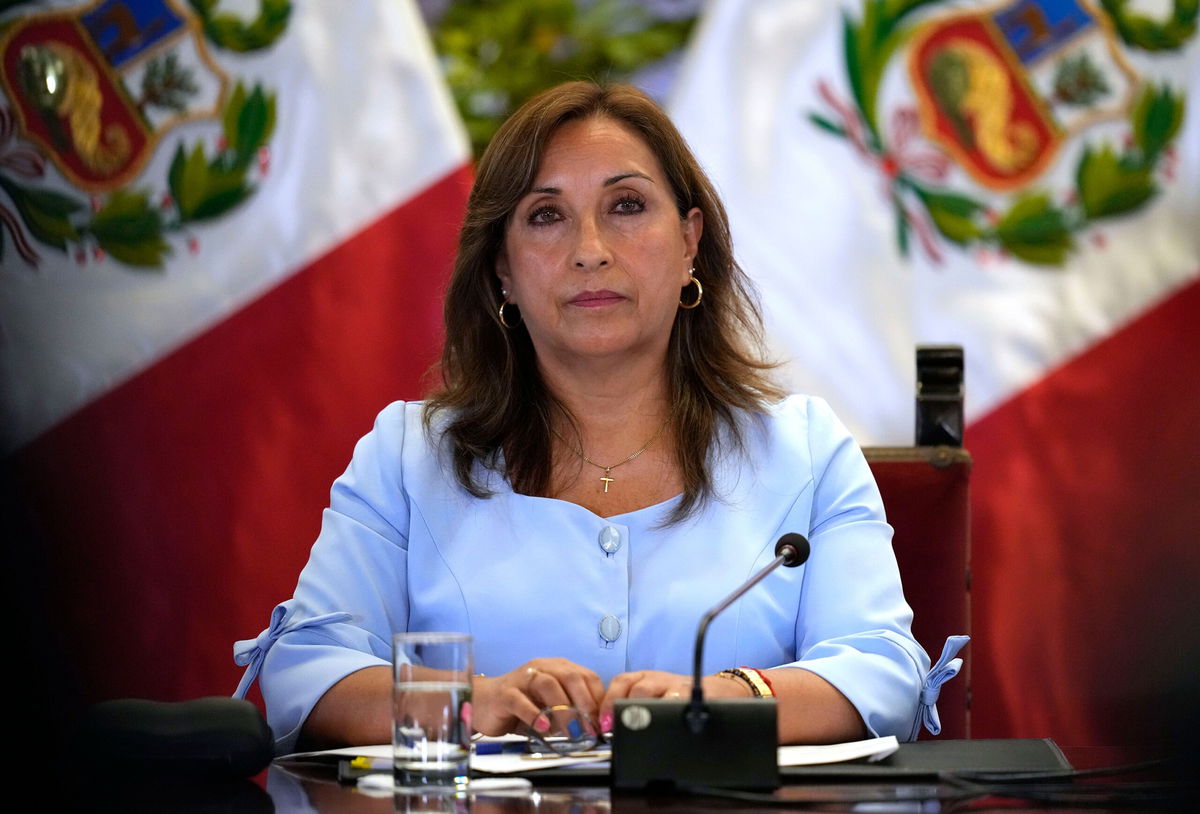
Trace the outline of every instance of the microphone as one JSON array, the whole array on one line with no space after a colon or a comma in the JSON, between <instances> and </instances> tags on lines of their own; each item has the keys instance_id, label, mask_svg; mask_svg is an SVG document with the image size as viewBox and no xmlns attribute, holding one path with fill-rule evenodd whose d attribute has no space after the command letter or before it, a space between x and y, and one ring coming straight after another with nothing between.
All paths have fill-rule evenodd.
<instances>
[{"instance_id":1,"label":"microphone","mask_svg":"<svg viewBox=\"0 0 1200 814\"><path fill-rule=\"evenodd\" d=\"M615 706L611 779L614 789L658 788L685 785L725 788L774 789L778 786L776 700L772 698L721 699L705 703L702 687L703 648L707 630L712 620L780 566L793 567L803 564L811 553L808 540L798 533L787 533L775 545L776 558L703 615L698 628L694 650L692 694L689 702L664 699L617 699Z\"/></svg>"},{"instance_id":2,"label":"microphone","mask_svg":"<svg viewBox=\"0 0 1200 814\"><path fill-rule=\"evenodd\" d=\"M810 544L803 535L791 532L780 537L775 546L775 559L740 586L703 616L699 625L695 643L693 666L693 685L690 703L685 717L693 734L700 734L707 720L702 687L702 672L703 650L708 626L717 615L725 610L779 566L795 567L804 563L810 554Z\"/></svg>"}]
</instances>

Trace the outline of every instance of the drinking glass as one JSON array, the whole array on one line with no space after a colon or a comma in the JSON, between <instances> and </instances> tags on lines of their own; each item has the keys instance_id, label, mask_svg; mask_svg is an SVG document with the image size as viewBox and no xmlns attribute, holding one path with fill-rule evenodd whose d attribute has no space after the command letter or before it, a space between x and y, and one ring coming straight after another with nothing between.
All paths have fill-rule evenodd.
<instances>
[{"instance_id":1,"label":"drinking glass","mask_svg":"<svg viewBox=\"0 0 1200 814\"><path fill-rule=\"evenodd\" d=\"M449 793L466 791L468 781L471 727L471 679L473 672L472 636L459 633L400 633L393 636L394 691L393 696L394 722L393 730L394 768L397 787Z\"/></svg>"}]
</instances>

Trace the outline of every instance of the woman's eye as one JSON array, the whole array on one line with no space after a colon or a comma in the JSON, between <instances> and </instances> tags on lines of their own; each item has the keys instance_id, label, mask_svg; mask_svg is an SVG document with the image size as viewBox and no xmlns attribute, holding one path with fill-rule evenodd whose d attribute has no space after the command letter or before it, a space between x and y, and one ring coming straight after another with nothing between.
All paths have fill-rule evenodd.
<instances>
[{"instance_id":1,"label":"woman's eye","mask_svg":"<svg viewBox=\"0 0 1200 814\"><path fill-rule=\"evenodd\" d=\"M645 204L643 200L637 197L631 196L626 196L617 201L613 208L614 211L619 214L633 214L638 213L644 210Z\"/></svg>"},{"instance_id":2,"label":"woman's eye","mask_svg":"<svg viewBox=\"0 0 1200 814\"><path fill-rule=\"evenodd\" d=\"M535 225L552 223L562 219L557 210L549 206L543 206L535 209L528 215L528 222Z\"/></svg>"}]
</instances>

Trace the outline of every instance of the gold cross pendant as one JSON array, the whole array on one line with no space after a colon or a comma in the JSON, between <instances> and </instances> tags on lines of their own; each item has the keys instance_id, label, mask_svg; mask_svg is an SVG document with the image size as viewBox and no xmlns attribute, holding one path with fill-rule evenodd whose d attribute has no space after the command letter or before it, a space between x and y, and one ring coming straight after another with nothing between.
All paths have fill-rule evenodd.
<instances>
[{"instance_id":1,"label":"gold cross pendant","mask_svg":"<svg viewBox=\"0 0 1200 814\"><path fill-rule=\"evenodd\" d=\"M609 484L616 481L609 476L609 470L605 469L605 475L599 478L604 484L604 492L608 494L609 488Z\"/></svg>"}]
</instances>

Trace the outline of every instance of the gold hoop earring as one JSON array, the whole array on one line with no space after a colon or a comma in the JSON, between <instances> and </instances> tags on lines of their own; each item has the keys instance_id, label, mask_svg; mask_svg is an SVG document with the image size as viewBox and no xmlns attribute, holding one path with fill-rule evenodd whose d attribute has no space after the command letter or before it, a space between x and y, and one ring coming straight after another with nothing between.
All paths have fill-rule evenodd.
<instances>
[{"instance_id":1,"label":"gold hoop earring","mask_svg":"<svg viewBox=\"0 0 1200 814\"><path fill-rule=\"evenodd\" d=\"M694 284L697 290L697 295L695 300L689 304L685 304L682 299L679 302L679 306L684 309L689 310L693 309L700 305L703 298L704 291L700 281L694 275L694 268L688 272L690 278L689 283Z\"/></svg>"},{"instance_id":2,"label":"gold hoop earring","mask_svg":"<svg viewBox=\"0 0 1200 814\"><path fill-rule=\"evenodd\" d=\"M498 312L498 318L503 327L507 329L512 330L520 324L520 320L515 324L511 324L505 320L505 308L509 303L506 299L500 306ZM519 316L519 310L518 312L518 318Z\"/></svg>"}]
</instances>

